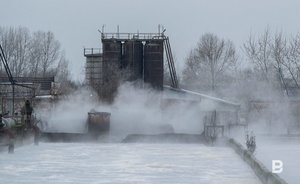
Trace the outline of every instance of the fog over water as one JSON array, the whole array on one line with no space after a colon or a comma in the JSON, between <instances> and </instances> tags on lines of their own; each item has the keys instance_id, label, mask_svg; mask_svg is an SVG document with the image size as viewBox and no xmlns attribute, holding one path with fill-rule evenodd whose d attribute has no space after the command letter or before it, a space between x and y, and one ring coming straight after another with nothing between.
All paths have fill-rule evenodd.
<instances>
[{"instance_id":1,"label":"fog over water","mask_svg":"<svg viewBox=\"0 0 300 184\"><path fill-rule=\"evenodd\" d=\"M269 170L273 170L271 166L272 160L281 160L283 163L283 172L278 175L286 180L290 184L295 184L299 183L300 179L299 171L300 165L300 161L299 157L300 153L300 141L299 137L277 137L257 136L257 150L255 155Z\"/></svg>"},{"instance_id":2,"label":"fog over water","mask_svg":"<svg viewBox=\"0 0 300 184\"><path fill-rule=\"evenodd\" d=\"M260 182L248 165L234 153L234 151L226 147L207 147L200 144L98 144L87 143L85 144L75 143L42 143L38 146L30 145L18 148L13 155L5 154L1 155L0 160L0 174L1 182L14 184L23 183L29 184L40 183L146 183L173 183L180 183L227 184L259 184Z\"/></svg>"},{"instance_id":3,"label":"fog over water","mask_svg":"<svg viewBox=\"0 0 300 184\"><path fill-rule=\"evenodd\" d=\"M200 134L203 130L203 124L201 120L203 116L199 109L200 106L198 105L192 107L185 103L180 103L175 105L171 105L167 107L162 107L162 100L164 96L158 92L149 88L142 89L135 87L130 83L126 83L120 86L118 94L113 104L109 105L102 103L96 103L97 97L92 91L85 89L76 91L62 100L60 101L51 108L44 104L37 108L36 112L38 117L42 120L43 124L42 129L47 132L55 132L84 133L87 131L86 123L88 112L92 111L107 112L111 112L111 124L110 135L123 138L129 134L139 133L143 134L168 133L176 132L177 133L187 133Z\"/></svg>"},{"instance_id":4,"label":"fog over water","mask_svg":"<svg viewBox=\"0 0 300 184\"><path fill-rule=\"evenodd\" d=\"M69 62L68 67L70 74L68 78L81 89L77 90L70 87L71 94L64 96L55 104L46 102L35 107L34 112L42 123L38 125L44 132L79 133L88 133L87 119L89 111L110 112L111 116L109 133L99 137L98 142L70 143L49 143L41 142L39 146L30 145L17 146L14 154L0 153L0 183L140 183L167 183L254 184L260 182L249 166L229 147L207 146L200 144L120 144L129 134L155 134L168 133L203 134L205 113L214 111L218 106L210 100L183 97L177 103L169 103L174 96L165 90L162 94L146 86L142 89L126 82L120 86L114 102L110 104L100 101L95 92L83 86L85 75L85 67L86 59L83 53L83 48L98 48L102 47L100 30L106 32L157 33L159 24L161 29L166 28L165 35L169 36L180 86L181 87L235 102L241 105L239 117L240 123L248 123L248 126L235 128L224 134L229 137L233 137L245 147L245 137L247 133L256 136L257 147L254 155L271 171L272 160L282 160L284 165L283 172L278 175L289 183L296 184L300 182L300 137L299 94L287 93L289 87L299 91L300 77L299 73L300 47L300 39L291 42L291 34L299 39L299 18L300 0L256 0L248 1L230 0L224 1L190 0L186 1L160 0L141 1L137 0L41 0L11 0L1 2L0 27L6 28L22 26L32 33L40 30L53 32L56 38L61 44L62 53ZM235 66L218 77L219 82L214 90L209 87L209 71L205 68L195 72L199 78L184 79L185 63L201 37L207 33L215 34L218 38L233 41L237 62ZM261 78L259 68L253 56L248 57L244 46L250 38L258 38L257 51L262 51L260 46L264 44L258 41L270 29L270 42L266 42L269 48L260 61L268 61L266 66L270 76L267 80ZM293 49L286 47L286 52L281 56L290 56L280 61L277 60L274 44L277 36L282 34L283 46L296 45L295 60L291 59ZM296 87L291 83L286 87L285 80L292 81L288 70L275 69L281 64L290 66L288 61L295 61L297 68L292 68L296 77ZM192 104L183 100L200 100Z\"/></svg>"}]
</instances>

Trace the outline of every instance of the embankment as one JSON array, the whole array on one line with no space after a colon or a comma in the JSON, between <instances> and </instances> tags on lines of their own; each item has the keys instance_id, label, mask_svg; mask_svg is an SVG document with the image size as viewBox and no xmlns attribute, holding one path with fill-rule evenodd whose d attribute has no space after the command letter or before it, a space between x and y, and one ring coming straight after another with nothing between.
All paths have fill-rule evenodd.
<instances>
[{"instance_id":1,"label":"embankment","mask_svg":"<svg viewBox=\"0 0 300 184\"><path fill-rule=\"evenodd\" d=\"M285 181L276 174L274 174L271 172L259 161L249 152L245 149L243 147L240 143L237 142L233 139L229 139L228 143L230 147L232 147L239 156L252 168L255 173L264 184L287 184L287 182Z\"/></svg>"}]
</instances>

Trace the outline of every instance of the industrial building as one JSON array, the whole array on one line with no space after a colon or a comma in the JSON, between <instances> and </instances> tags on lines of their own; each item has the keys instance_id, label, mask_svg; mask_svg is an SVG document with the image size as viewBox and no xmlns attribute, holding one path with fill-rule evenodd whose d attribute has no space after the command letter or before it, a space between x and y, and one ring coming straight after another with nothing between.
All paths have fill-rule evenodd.
<instances>
[{"instance_id":1,"label":"industrial building","mask_svg":"<svg viewBox=\"0 0 300 184\"><path fill-rule=\"evenodd\" d=\"M86 58L86 80L90 86L92 86L98 93L101 98L111 102L117 90L118 85L123 81L142 81L143 84L148 84L154 88L159 90L163 89L164 79L164 54L166 56L172 81L172 87L178 88L178 84L170 45L168 37L161 33L101 33L102 47L102 53L101 49L89 48L84 48L84 55Z\"/></svg>"},{"instance_id":2,"label":"industrial building","mask_svg":"<svg viewBox=\"0 0 300 184\"><path fill-rule=\"evenodd\" d=\"M26 99L30 99L33 101L31 102L38 101L41 97L46 98L44 97L49 97L56 94L56 89L55 85L54 78L53 76L49 77L14 77L14 80L17 81L18 85L15 85L12 90L12 87L10 83L9 78L5 77L0 77L0 93L1 95L0 100L1 112L8 112L13 113L18 109L20 109L22 105L23 106Z\"/></svg>"},{"instance_id":3,"label":"industrial building","mask_svg":"<svg viewBox=\"0 0 300 184\"><path fill-rule=\"evenodd\" d=\"M199 93L182 89L179 88L169 38L162 33L105 33L101 32L102 49L88 48L84 48L84 55L86 58L86 80L91 87L97 92L101 99L108 102L112 102L116 94L119 84L125 81L137 81L136 84L142 87L146 86L150 86L155 89L161 91L161 105L162 109L167 109L173 105L185 103L192 107L198 108L203 115L206 132L205 133L221 131L223 136L225 129L230 129L230 127L245 127L246 125L240 123L238 114L240 109L240 105L229 101ZM170 86L164 84L164 73L169 73L171 80ZM209 103L211 108L199 106L200 102ZM168 72L164 72L164 61L166 61ZM209 135L214 137L217 135Z\"/></svg>"}]
</instances>

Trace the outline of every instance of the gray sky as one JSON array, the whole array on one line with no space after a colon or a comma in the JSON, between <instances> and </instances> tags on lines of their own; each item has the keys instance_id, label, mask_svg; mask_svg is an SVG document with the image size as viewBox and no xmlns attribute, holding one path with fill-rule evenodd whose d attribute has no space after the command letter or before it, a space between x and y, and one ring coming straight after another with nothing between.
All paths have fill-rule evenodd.
<instances>
[{"instance_id":1,"label":"gray sky","mask_svg":"<svg viewBox=\"0 0 300 184\"><path fill-rule=\"evenodd\" d=\"M170 40L173 51L177 59L177 64L182 68L184 60L190 49L194 47L201 35L207 32L212 32L223 38L231 39L239 49L250 33L261 33L268 26L274 31L282 31L295 34L300 30L299 15L300 5L300 1L296 0L189 0L183 1L167 0L66 0L0 0L1 7L0 16L0 26L26 26L32 31L42 30L54 32L56 37L61 43L66 52L66 56L70 61L70 68L73 79L83 79L84 75L84 66L83 47L100 47L100 35L97 31L104 23L106 32L115 32L118 24L121 32L158 32L157 24L163 24L167 30L166 34L170 36Z\"/></svg>"}]
</instances>

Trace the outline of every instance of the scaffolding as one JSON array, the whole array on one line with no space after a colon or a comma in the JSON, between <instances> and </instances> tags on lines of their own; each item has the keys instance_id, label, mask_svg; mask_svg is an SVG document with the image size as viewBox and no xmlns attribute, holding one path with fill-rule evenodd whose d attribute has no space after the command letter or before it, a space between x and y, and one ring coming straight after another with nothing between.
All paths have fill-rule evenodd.
<instances>
[{"instance_id":1,"label":"scaffolding","mask_svg":"<svg viewBox=\"0 0 300 184\"><path fill-rule=\"evenodd\" d=\"M86 57L85 74L85 78L88 84L94 88L97 91L101 90L100 87L102 85L103 81L103 74L102 76L103 71L102 68L103 64L102 53L100 48L84 48L84 56Z\"/></svg>"}]
</instances>

